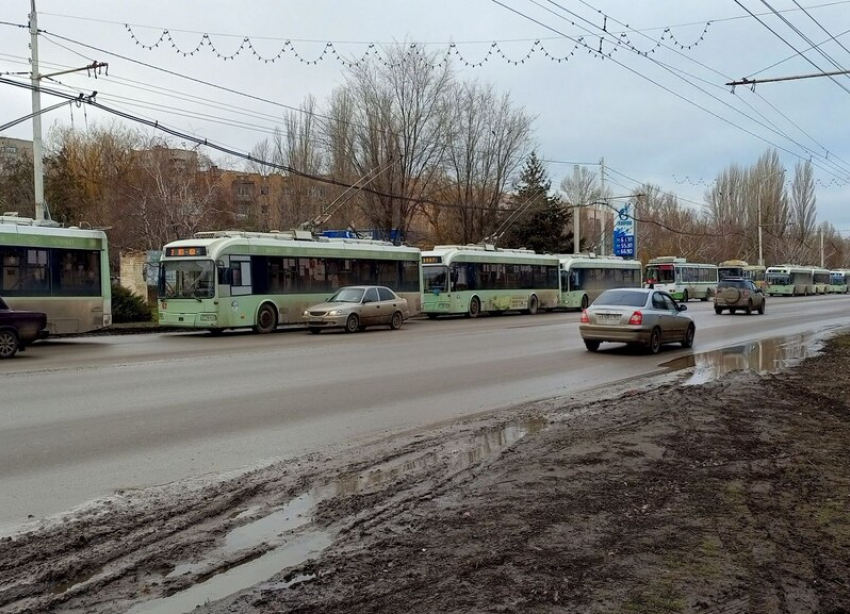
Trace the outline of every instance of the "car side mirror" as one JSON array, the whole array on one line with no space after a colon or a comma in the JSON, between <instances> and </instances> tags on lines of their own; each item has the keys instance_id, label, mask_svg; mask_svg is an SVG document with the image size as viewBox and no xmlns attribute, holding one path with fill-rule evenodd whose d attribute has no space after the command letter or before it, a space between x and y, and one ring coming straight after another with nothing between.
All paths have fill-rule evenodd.
<instances>
[{"instance_id":1,"label":"car side mirror","mask_svg":"<svg viewBox=\"0 0 850 614\"><path fill-rule=\"evenodd\" d=\"M687 311L687 305L683 304L679 304L678 307L678 311L682 312Z\"/></svg>"}]
</instances>

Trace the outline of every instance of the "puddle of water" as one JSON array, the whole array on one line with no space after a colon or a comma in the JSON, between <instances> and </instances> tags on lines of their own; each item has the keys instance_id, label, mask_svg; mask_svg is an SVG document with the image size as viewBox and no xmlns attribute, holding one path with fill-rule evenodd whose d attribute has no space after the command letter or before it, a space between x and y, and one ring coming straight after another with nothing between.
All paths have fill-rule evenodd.
<instances>
[{"instance_id":1,"label":"puddle of water","mask_svg":"<svg viewBox=\"0 0 850 614\"><path fill-rule=\"evenodd\" d=\"M226 535L224 549L230 553L240 550L260 545L265 542L272 542L282 534L307 524L312 520L312 512L317 502L312 493L308 492L297 497L278 510L264 517L232 530Z\"/></svg>"},{"instance_id":2,"label":"puddle of water","mask_svg":"<svg viewBox=\"0 0 850 614\"><path fill-rule=\"evenodd\" d=\"M273 550L249 562L235 567L169 597L150 601L135 606L129 610L128 614L184 614L201 605L221 599L252 586L275 575L284 569L301 564L319 554L334 541L329 533L321 531L306 532L296 537L284 546Z\"/></svg>"},{"instance_id":3,"label":"puddle of water","mask_svg":"<svg viewBox=\"0 0 850 614\"><path fill-rule=\"evenodd\" d=\"M532 418L525 421L509 424L498 430L490 431L475 437L470 448L466 449L459 459L460 465L469 466L482 460L487 457L496 453L518 441L528 435L540 432L549 422L543 418Z\"/></svg>"},{"instance_id":4,"label":"puddle of water","mask_svg":"<svg viewBox=\"0 0 850 614\"><path fill-rule=\"evenodd\" d=\"M179 564L164 577L169 578L174 578L189 573L194 573L199 572L208 566L203 563L182 563L184 564Z\"/></svg>"},{"instance_id":5,"label":"puddle of water","mask_svg":"<svg viewBox=\"0 0 850 614\"><path fill-rule=\"evenodd\" d=\"M299 574L287 581L272 583L265 586L269 589L276 590L286 589L296 584L310 581L318 577L314 574Z\"/></svg>"},{"instance_id":6,"label":"puddle of water","mask_svg":"<svg viewBox=\"0 0 850 614\"><path fill-rule=\"evenodd\" d=\"M792 336L773 338L706 352L691 354L660 365L674 370L695 369L685 380L683 385L694 385L706 383L718 379L725 374L737 371L751 371L759 373L777 372L792 367L819 350L819 338L811 334L801 334Z\"/></svg>"}]
</instances>

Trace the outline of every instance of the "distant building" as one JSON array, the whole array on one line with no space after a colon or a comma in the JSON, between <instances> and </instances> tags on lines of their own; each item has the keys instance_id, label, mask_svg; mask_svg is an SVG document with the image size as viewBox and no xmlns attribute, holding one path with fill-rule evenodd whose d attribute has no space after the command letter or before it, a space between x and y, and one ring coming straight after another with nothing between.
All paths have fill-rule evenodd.
<instances>
[{"instance_id":1,"label":"distant building","mask_svg":"<svg viewBox=\"0 0 850 614\"><path fill-rule=\"evenodd\" d=\"M32 141L5 137L0 137L0 163L8 161L13 161L20 160L25 158L32 159L33 151L33 145Z\"/></svg>"}]
</instances>

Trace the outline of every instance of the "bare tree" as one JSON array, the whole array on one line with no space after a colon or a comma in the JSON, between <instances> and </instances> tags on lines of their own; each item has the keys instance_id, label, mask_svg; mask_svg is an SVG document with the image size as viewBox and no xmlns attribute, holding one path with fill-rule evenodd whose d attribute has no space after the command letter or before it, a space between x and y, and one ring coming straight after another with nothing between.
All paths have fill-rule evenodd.
<instances>
[{"instance_id":1,"label":"bare tree","mask_svg":"<svg viewBox=\"0 0 850 614\"><path fill-rule=\"evenodd\" d=\"M457 83L451 89L450 108L454 110L448 129L444 179L446 184L441 194L453 205L445 214L440 208L424 208L430 213L433 226L438 216L443 215L454 230L448 238L463 244L476 242L493 233L498 223L496 212L505 199L506 189L520 166L530 146L531 119L520 109L515 108L508 95L499 96L490 85Z\"/></svg>"},{"instance_id":2,"label":"bare tree","mask_svg":"<svg viewBox=\"0 0 850 614\"><path fill-rule=\"evenodd\" d=\"M810 162L798 162L795 167L795 174L791 189L790 200L791 222L791 232L789 238L793 237L793 249L791 259L796 260L802 258L805 251L806 243L814 236L816 229L817 208L814 184L813 169Z\"/></svg>"}]
</instances>

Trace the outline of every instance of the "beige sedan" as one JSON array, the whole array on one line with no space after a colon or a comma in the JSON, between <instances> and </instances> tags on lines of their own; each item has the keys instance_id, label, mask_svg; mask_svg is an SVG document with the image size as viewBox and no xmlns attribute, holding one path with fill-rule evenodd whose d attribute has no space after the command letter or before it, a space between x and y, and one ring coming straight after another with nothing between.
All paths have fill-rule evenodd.
<instances>
[{"instance_id":1,"label":"beige sedan","mask_svg":"<svg viewBox=\"0 0 850 614\"><path fill-rule=\"evenodd\" d=\"M365 330L368 326L387 325L393 330L399 330L410 314L407 300L400 297L387 287L381 286L348 286L339 289L334 295L325 302L312 306L303 313L303 320L311 333L318 333L327 328L341 328L350 333Z\"/></svg>"}]
</instances>

